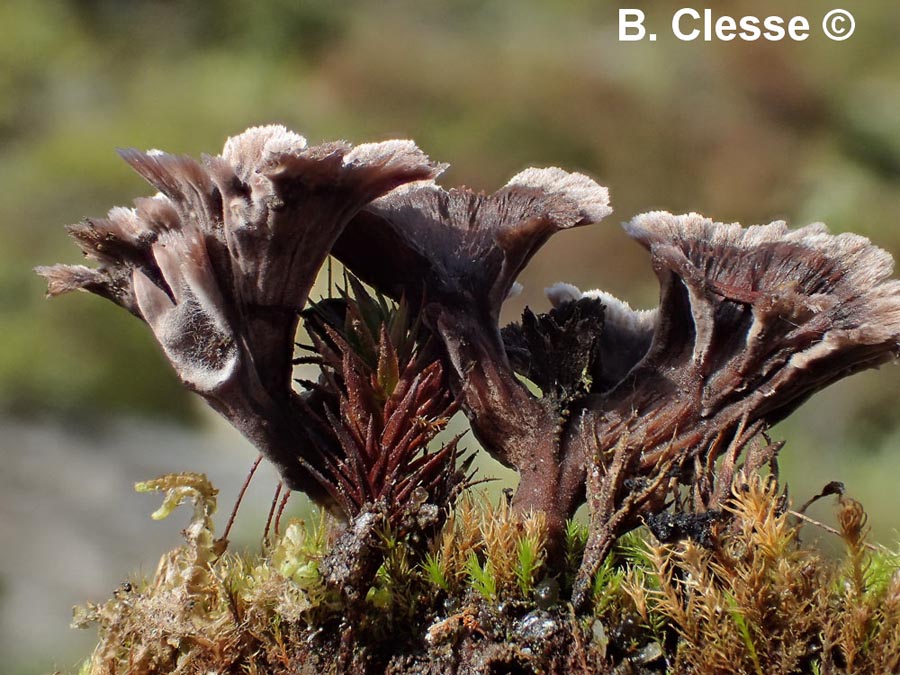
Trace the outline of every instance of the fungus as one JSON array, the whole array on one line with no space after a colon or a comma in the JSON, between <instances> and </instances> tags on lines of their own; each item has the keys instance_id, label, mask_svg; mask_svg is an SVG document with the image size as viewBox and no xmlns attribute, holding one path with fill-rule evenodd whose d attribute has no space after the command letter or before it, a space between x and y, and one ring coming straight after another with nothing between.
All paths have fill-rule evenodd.
<instances>
[{"instance_id":1,"label":"fungus","mask_svg":"<svg viewBox=\"0 0 900 675\"><path fill-rule=\"evenodd\" d=\"M447 191L430 182L407 185L375 201L354 218L336 243L334 252L356 275L388 294L407 297L413 305L422 305L426 321L442 343L453 374L452 385L479 441L494 458L518 471L521 477L514 503L518 508L543 510L547 515L552 540L561 534L565 519L573 513L583 489L583 469L571 467L559 435L560 403L553 397L536 398L514 374L498 326L500 307L513 288L515 278L543 243L558 231L599 221L610 213L607 190L585 176L554 168L525 170L492 196L462 188Z\"/></svg>"},{"instance_id":2,"label":"fungus","mask_svg":"<svg viewBox=\"0 0 900 675\"><path fill-rule=\"evenodd\" d=\"M813 393L847 375L891 361L900 354L900 280L892 279L892 256L855 234L830 235L821 223L790 231L783 222L751 227L718 223L695 214L677 216L655 211L638 217L625 226L628 233L648 249L661 287L652 340L646 354L615 387L592 397L588 405L598 440L589 457L587 492L591 515L591 532L576 594L586 594L590 580L618 533L665 508L679 484L691 486L691 510L698 513L717 508L729 497L741 452L765 429L784 418ZM781 445L767 444L749 449L743 467L751 474L772 459ZM649 315L629 315L625 314L619 325L642 325Z\"/></svg>"},{"instance_id":3,"label":"fungus","mask_svg":"<svg viewBox=\"0 0 900 675\"><path fill-rule=\"evenodd\" d=\"M202 397L259 448L277 468L287 486L323 496L306 450L315 440L299 396L292 389L291 377L295 335L299 318L320 267L348 220L371 200L407 182L431 178L441 171L410 141L392 141L354 146L340 142L308 147L304 138L280 126L255 127L227 140L222 155L195 160L159 152L121 151L122 157L158 191L154 197L135 200L135 209L113 208L106 219L89 220L68 229L87 257L99 262L99 267L57 265L36 270L48 279L50 296L81 289L109 298L147 322L182 382Z\"/></svg>"}]
</instances>

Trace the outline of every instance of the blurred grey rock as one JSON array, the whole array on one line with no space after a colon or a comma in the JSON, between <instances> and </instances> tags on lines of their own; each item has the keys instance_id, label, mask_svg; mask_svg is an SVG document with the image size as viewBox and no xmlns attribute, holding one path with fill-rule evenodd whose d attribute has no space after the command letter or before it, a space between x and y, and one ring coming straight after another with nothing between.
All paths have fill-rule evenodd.
<instances>
[{"instance_id":1,"label":"blurred grey rock","mask_svg":"<svg viewBox=\"0 0 900 675\"><path fill-rule=\"evenodd\" d=\"M180 532L190 515L176 512L167 520L155 523L148 515L160 505L159 496L135 494L133 483L176 471L204 471L220 491L217 527L223 528L241 485L257 453L248 443L221 423L204 432L134 420L115 420L102 429L75 429L58 422L24 422L0 418L0 589L0 664L21 673L69 670L89 654L96 638L92 632L69 629L73 605L106 600L118 584L135 574L152 575L162 554L181 543ZM234 545L253 545L261 535L266 513L278 479L273 469L263 464L252 482L231 537ZM303 507L299 495L292 501L291 512Z\"/></svg>"}]
</instances>

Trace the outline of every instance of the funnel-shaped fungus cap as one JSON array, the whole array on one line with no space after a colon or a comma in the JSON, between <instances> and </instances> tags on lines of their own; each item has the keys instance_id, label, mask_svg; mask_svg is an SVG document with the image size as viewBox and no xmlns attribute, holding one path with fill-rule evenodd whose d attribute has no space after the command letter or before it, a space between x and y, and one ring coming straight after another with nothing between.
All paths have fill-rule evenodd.
<instances>
[{"instance_id":1,"label":"funnel-shaped fungus cap","mask_svg":"<svg viewBox=\"0 0 900 675\"><path fill-rule=\"evenodd\" d=\"M509 294L517 275L543 243L553 234L564 229L599 221L611 212L607 190L583 175L552 168L525 170L511 179L507 185L490 196L464 188L445 190L431 182L410 184L372 203L351 222L335 246L334 253L364 280L395 296L405 294L415 301L423 298L450 306L476 307L496 322L501 304Z\"/></svg>"},{"instance_id":2,"label":"funnel-shaped fungus cap","mask_svg":"<svg viewBox=\"0 0 900 675\"><path fill-rule=\"evenodd\" d=\"M293 430L292 358L298 318L322 263L347 222L370 201L407 182L434 178L443 168L431 162L411 141L390 141L356 146L341 142L308 147L305 139L279 125L252 128L226 142L222 155L198 160L159 152L121 151L122 157L159 192L154 197L135 200L135 208L113 208L106 219L88 220L69 229L87 257L99 263L98 267L59 265L36 270L48 279L50 296L78 289L107 297L147 322L182 381L204 397L246 435L273 461L291 486L301 485L298 441L306 432Z\"/></svg>"},{"instance_id":3,"label":"funnel-shaped fungus cap","mask_svg":"<svg viewBox=\"0 0 900 675\"><path fill-rule=\"evenodd\" d=\"M432 177L441 171L409 140L351 146L344 142L308 147L305 139L279 125L251 128L226 142L222 155L198 161L160 152L121 151L123 158L158 191L155 197L136 200L134 209L113 208L106 219L88 220L69 229L86 255L100 263L98 268L62 265L37 270L48 278L51 296L79 288L107 297L146 320L188 384L203 392L208 385L178 367L186 358L219 370L227 359L220 358L234 348L235 334L242 331L264 380L289 385L293 332L319 268L347 221L368 202L403 183Z\"/></svg>"},{"instance_id":4,"label":"funnel-shaped fungus cap","mask_svg":"<svg viewBox=\"0 0 900 675\"><path fill-rule=\"evenodd\" d=\"M820 223L792 231L781 222L751 227L713 222L694 213L680 216L657 211L636 217L625 227L629 234L649 249L661 289L660 304L653 319L652 339L643 357L619 383L590 403L600 450L593 454L587 474L587 497L591 510L591 533L575 589L576 604L586 601L592 577L618 534L661 512L672 499L682 499L679 486L689 486L694 510L718 509L731 495L733 478L740 468L752 473L773 459L781 445L751 443L760 432L786 416L815 392L850 374L895 359L900 351L900 281L891 278L893 259L863 237L851 234L830 235ZM646 334L648 315L635 315L621 307L608 313L604 330L617 323L636 329L635 336ZM568 290L558 287L553 293L563 297Z\"/></svg>"},{"instance_id":5,"label":"funnel-shaped fungus cap","mask_svg":"<svg viewBox=\"0 0 900 675\"><path fill-rule=\"evenodd\" d=\"M635 218L625 229L649 250L662 286L658 325L647 360L658 363L662 359L681 363L682 375L702 381L702 409L705 417L713 414L730 400L750 396L757 399L757 414L772 422L781 419L814 392L852 373L896 359L900 345L900 280L892 279L893 259L862 236L846 233L832 236L821 223L790 231L783 222L745 228L737 224L717 223L696 214L678 216L655 211Z\"/></svg>"}]
</instances>

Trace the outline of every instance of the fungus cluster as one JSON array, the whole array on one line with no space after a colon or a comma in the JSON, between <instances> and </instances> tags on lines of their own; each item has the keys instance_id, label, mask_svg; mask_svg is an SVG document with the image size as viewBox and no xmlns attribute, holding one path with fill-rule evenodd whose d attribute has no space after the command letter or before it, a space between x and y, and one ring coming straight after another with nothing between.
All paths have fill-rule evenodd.
<instances>
[{"instance_id":1,"label":"fungus cluster","mask_svg":"<svg viewBox=\"0 0 900 675\"><path fill-rule=\"evenodd\" d=\"M890 361L900 353L900 281L891 278L893 261L887 253L854 234L830 235L821 224L790 231L783 223L749 227L659 212L638 216L624 227L648 252L661 287L658 308L640 312L602 291L583 292L564 283L547 290L553 308L501 329L500 309L530 257L557 231L599 222L611 213L607 190L584 175L556 169L527 169L491 196L464 188L445 190L433 181L444 170L409 141L308 146L304 138L279 126L256 127L228 140L221 155L200 160L158 152L124 151L122 157L159 192L69 230L95 267L58 265L37 270L48 279L50 296L81 289L109 298L147 323L182 382L226 418L276 466L286 486L306 493L348 521L340 556L323 567L332 583L360 591L372 573L373 524L432 529L468 477L453 440L434 450L428 446L458 406L484 450L520 474L513 508L544 512L551 547L560 543L566 521L585 500L590 510L590 534L574 593L576 603L585 602L593 575L618 535L671 509L708 520L729 500L736 471L751 472L773 461L780 447L765 440L764 432L818 390L849 374ZM329 254L377 293L358 290L342 299L309 304L310 289ZM318 381L295 386L295 335L304 321L322 374ZM395 299L402 310L389 310L382 296Z\"/></svg>"}]
</instances>

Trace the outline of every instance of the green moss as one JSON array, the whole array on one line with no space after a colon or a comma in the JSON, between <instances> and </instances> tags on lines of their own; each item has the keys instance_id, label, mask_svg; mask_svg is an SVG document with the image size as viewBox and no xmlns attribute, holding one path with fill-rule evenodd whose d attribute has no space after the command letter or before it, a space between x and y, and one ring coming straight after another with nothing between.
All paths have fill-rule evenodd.
<instances>
[{"instance_id":1,"label":"green moss","mask_svg":"<svg viewBox=\"0 0 900 675\"><path fill-rule=\"evenodd\" d=\"M774 484L756 481L736 493L732 520L707 549L689 541L660 545L644 529L622 537L594 578L592 607L576 615L564 597L539 597L549 581L572 576L584 538L582 525L568 524L565 569L548 569L540 517L522 516L482 499L464 498L434 541L417 541L383 531L384 561L366 598L366 609L350 627L341 593L327 586L318 568L334 539L336 524L323 514L315 523L293 520L257 553L231 554L213 532L216 492L202 474L177 474L140 484L138 489L164 492L163 504L153 517L166 517L183 501L194 504L183 546L164 555L154 577L121 586L107 603L78 608L74 625L98 627L100 643L78 674L200 672L358 672L417 672L414 668L459 666L471 654L501 644L507 657L539 673L588 663L588 672L607 673L627 662L644 672L763 672L893 672L900 658L900 555L865 542L865 515L856 502L843 498L838 508L848 555L832 562L798 540L799 525L778 508Z\"/></svg>"}]
</instances>

